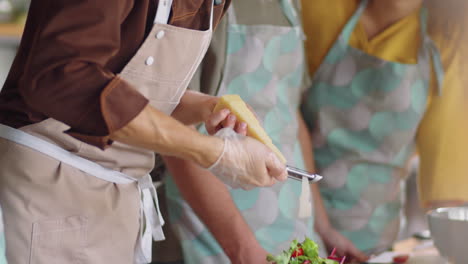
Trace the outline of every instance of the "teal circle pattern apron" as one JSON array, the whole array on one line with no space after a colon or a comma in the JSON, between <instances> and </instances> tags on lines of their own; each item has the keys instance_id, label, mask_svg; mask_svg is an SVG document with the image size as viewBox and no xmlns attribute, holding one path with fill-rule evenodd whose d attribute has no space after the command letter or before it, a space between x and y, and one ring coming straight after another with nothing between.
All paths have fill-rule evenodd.
<instances>
[{"instance_id":1,"label":"teal circle pattern apron","mask_svg":"<svg viewBox=\"0 0 468 264\"><path fill-rule=\"evenodd\" d=\"M290 0L280 0L282 8L292 26L255 25L237 25L233 6L228 11L227 47L226 62L222 81L217 95L238 94L253 108L276 146L280 149L291 165L303 168L302 152L297 138L298 126L296 116L299 108L304 69L303 33L295 10ZM293 239L302 239L306 236L315 239L313 232L313 217L302 219L298 217L299 197L301 190L301 182L289 180L269 188L258 188L248 191L235 189L230 190L232 198L261 245L270 253L277 253L287 248ZM165 179L170 221L179 236L184 253L184 262L189 264L194 263L230 263L214 238L182 198L171 178L166 175Z\"/></svg>"},{"instance_id":2,"label":"teal circle pattern apron","mask_svg":"<svg viewBox=\"0 0 468 264\"><path fill-rule=\"evenodd\" d=\"M386 61L349 46L349 39L367 4L366 0L361 2L357 10L346 25L316 73L311 86L301 107L304 118L312 132L315 159L317 168L324 178L320 183L320 190L332 225L345 236L355 243L358 248L367 253L376 253L388 249L397 237L400 228L401 196L400 186L406 175L405 168L408 160L415 150L415 137L419 123L425 112L428 96L432 60L440 88L443 77L443 73L439 56L433 43L426 33L426 11L424 7L420 13L422 41L417 64L408 64Z\"/></svg>"},{"instance_id":3,"label":"teal circle pattern apron","mask_svg":"<svg viewBox=\"0 0 468 264\"><path fill-rule=\"evenodd\" d=\"M0 264L6 264L5 249L5 238L4 234L3 217L1 207L0 208Z\"/></svg>"}]
</instances>

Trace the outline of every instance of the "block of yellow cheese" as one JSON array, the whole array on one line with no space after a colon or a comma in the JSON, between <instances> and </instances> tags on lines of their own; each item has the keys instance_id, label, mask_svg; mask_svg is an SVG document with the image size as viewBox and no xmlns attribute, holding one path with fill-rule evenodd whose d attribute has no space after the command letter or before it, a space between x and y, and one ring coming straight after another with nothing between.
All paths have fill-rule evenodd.
<instances>
[{"instance_id":1,"label":"block of yellow cheese","mask_svg":"<svg viewBox=\"0 0 468 264\"><path fill-rule=\"evenodd\" d=\"M213 111L216 112L226 108L230 110L232 114L236 116L238 121L245 122L247 125L247 135L254 138L263 143L272 150L283 163L287 163L285 158L277 147L273 143L271 139L261 125L255 116L252 112L247 106L240 96L236 95L223 95L219 100Z\"/></svg>"}]
</instances>

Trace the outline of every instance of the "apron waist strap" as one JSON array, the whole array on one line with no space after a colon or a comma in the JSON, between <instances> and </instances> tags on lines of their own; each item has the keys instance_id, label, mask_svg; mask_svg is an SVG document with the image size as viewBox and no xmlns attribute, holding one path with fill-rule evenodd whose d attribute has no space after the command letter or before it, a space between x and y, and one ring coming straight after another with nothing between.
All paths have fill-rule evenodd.
<instances>
[{"instance_id":1,"label":"apron waist strap","mask_svg":"<svg viewBox=\"0 0 468 264\"><path fill-rule=\"evenodd\" d=\"M140 232L139 239L136 246L135 253L135 263L139 264L142 263L151 263L152 259L152 240L159 241L166 239L165 238L162 227L164 224L164 220L160 211L158 197L150 175L148 174L138 181L138 186L141 197L140 204Z\"/></svg>"},{"instance_id":2,"label":"apron waist strap","mask_svg":"<svg viewBox=\"0 0 468 264\"><path fill-rule=\"evenodd\" d=\"M105 181L117 184L126 184L137 183L141 197L140 204L140 234L135 254L135 263L147 263L151 262L152 239L157 241L165 239L162 229L162 225L164 225L164 221L160 212L156 190L149 174L139 179L134 178L121 172L109 169L89 160L85 159L62 148L54 144L20 130L0 124L0 137L32 149L55 159L63 163L78 169L90 175Z\"/></svg>"},{"instance_id":3,"label":"apron waist strap","mask_svg":"<svg viewBox=\"0 0 468 264\"><path fill-rule=\"evenodd\" d=\"M79 169L86 173L106 181L118 184L128 184L136 181L135 179L123 173L106 168L96 163L76 155L54 144L20 130L0 124L0 137L16 143L30 148L62 162L63 163Z\"/></svg>"}]
</instances>

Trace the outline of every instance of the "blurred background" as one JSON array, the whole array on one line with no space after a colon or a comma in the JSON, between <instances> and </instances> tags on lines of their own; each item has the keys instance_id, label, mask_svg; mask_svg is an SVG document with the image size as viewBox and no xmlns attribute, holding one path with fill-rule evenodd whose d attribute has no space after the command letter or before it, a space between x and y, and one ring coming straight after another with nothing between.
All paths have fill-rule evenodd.
<instances>
[{"instance_id":1,"label":"blurred background","mask_svg":"<svg viewBox=\"0 0 468 264\"><path fill-rule=\"evenodd\" d=\"M26 18L27 12L29 5L29 0L0 0L0 90L3 85L16 52L17 47L18 47Z\"/></svg>"}]
</instances>

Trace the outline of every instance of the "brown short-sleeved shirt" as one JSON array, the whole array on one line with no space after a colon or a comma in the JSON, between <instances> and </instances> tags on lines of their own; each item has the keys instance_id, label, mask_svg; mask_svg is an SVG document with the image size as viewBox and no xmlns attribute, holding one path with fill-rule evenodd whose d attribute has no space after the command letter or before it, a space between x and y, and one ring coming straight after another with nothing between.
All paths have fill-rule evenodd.
<instances>
[{"instance_id":1,"label":"brown short-sleeved shirt","mask_svg":"<svg viewBox=\"0 0 468 264\"><path fill-rule=\"evenodd\" d=\"M70 126L69 134L89 143L103 147L108 143L103 140L113 132L109 128L120 129L140 113L149 101L129 84L117 76L143 43L152 26L158 0L117 0L113 1L101 0L32 0L25 29L18 53L0 95L0 123L17 128L42 121L48 118L53 118ZM172 12L169 24L176 26L197 30L206 30L209 26L210 10L212 0L173 0ZM218 22L229 5L230 0L217 1L214 10L214 24Z\"/></svg>"}]
</instances>

